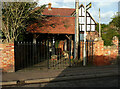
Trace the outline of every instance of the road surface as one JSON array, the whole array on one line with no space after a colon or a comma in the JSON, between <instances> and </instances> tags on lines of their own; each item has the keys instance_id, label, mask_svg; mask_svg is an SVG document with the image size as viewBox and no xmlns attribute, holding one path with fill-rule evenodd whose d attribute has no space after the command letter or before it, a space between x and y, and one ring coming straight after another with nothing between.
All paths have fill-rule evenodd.
<instances>
[{"instance_id":1,"label":"road surface","mask_svg":"<svg viewBox=\"0 0 120 89\"><path fill-rule=\"evenodd\" d=\"M16 88L21 87L24 89L24 87L29 87L29 89L33 89L32 87L37 87L35 89L38 88L39 89L40 87L44 87L42 88L47 87L118 87L118 81L119 83L118 78L118 76L113 76L109 77L105 77L99 78L90 79L76 80L67 81L53 82L49 83L35 84L22 85L16 86L8 86L11 87L18 87Z\"/></svg>"}]
</instances>

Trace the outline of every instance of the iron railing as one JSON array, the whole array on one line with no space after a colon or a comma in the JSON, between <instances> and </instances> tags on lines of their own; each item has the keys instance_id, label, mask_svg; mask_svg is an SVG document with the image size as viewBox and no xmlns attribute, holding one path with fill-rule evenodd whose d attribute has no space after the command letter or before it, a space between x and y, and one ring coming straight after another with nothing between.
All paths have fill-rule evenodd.
<instances>
[{"instance_id":1,"label":"iron railing","mask_svg":"<svg viewBox=\"0 0 120 89\"><path fill-rule=\"evenodd\" d=\"M58 46L59 44L58 42L56 47L55 42L53 45L52 41L46 40L43 41L40 41L35 44L31 42L15 42L15 69L18 70L25 68L33 67L37 68L35 67L42 68L61 68L71 66L82 66L83 54L84 44L83 46L84 42L82 41L80 42L79 47L79 51L78 60L74 60L73 57L74 59L73 55L74 56L72 52L71 51L73 47L73 45L71 45L71 41L70 39L68 44L69 44L68 48L69 47L67 51L66 51ZM93 59L93 41L87 41L86 44L86 55L87 63L92 63Z\"/></svg>"}]
</instances>

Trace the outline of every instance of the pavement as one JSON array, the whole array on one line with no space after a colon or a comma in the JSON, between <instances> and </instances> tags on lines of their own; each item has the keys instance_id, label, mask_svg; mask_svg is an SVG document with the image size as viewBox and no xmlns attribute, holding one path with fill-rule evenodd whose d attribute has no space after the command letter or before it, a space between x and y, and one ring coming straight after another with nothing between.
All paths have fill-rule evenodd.
<instances>
[{"instance_id":1,"label":"pavement","mask_svg":"<svg viewBox=\"0 0 120 89\"><path fill-rule=\"evenodd\" d=\"M118 76L119 74L118 65L108 65L106 66L102 66L86 67L68 67L60 69L48 69L36 70L38 69L34 70L27 70L25 71L21 70L16 72L10 73L3 73L2 76L2 83L1 81L0 85L5 86L20 84L25 84L42 83L52 82L70 80L84 79L104 77L113 76Z\"/></svg>"}]
</instances>

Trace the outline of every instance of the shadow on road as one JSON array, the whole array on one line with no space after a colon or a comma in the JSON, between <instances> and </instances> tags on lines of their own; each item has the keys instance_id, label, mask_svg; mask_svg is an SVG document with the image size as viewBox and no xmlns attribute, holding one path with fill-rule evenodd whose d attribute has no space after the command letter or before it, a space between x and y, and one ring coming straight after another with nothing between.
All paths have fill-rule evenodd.
<instances>
[{"instance_id":1,"label":"shadow on road","mask_svg":"<svg viewBox=\"0 0 120 89\"><path fill-rule=\"evenodd\" d=\"M87 88L92 87L90 88L97 87L113 87L118 88L119 81L117 80L119 80L117 75L112 75L112 76L107 73L118 73L118 65L116 64L114 65L107 65L99 66L95 66L87 67L89 66L83 67L67 67L54 79L48 83L40 84L39 88L40 87L44 87L42 88L49 87L83 87ZM108 76L105 75L108 74ZM103 76L100 76L101 75Z\"/></svg>"}]
</instances>

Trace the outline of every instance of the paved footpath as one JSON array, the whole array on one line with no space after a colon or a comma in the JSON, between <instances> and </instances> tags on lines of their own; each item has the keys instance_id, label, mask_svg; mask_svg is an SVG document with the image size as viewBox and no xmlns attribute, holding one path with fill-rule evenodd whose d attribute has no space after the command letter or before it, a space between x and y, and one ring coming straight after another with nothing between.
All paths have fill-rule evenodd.
<instances>
[{"instance_id":1,"label":"paved footpath","mask_svg":"<svg viewBox=\"0 0 120 89\"><path fill-rule=\"evenodd\" d=\"M7 85L18 84L20 80L21 81L24 81L24 83L37 83L44 82L57 81L68 80L72 79L70 80L76 79L87 78L98 77L111 76L118 75L118 65L108 65L110 66L89 67L76 67L60 69L50 69L34 70L23 71L19 71L12 73L3 73L2 76L2 85Z\"/></svg>"}]
</instances>

